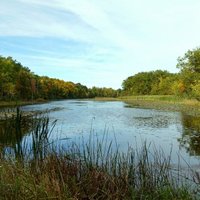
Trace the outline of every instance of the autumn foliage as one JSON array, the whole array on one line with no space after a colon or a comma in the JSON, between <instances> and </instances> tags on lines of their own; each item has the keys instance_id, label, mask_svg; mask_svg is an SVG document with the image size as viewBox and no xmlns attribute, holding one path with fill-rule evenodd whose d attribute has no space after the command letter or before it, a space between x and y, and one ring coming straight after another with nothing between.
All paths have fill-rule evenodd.
<instances>
[{"instance_id":1,"label":"autumn foliage","mask_svg":"<svg viewBox=\"0 0 200 200\"><path fill-rule=\"evenodd\" d=\"M87 98L99 96L104 97L114 97L117 95L117 91L116 91L111 88L96 88L98 87L89 88L79 83L75 83L68 81L61 80L54 78L50 78L46 76L39 76L31 72L29 68L25 67L20 63L10 57L4 58L6 57L0 57L0 100L18 100L16 99L24 100L47 99L56 99Z\"/></svg>"}]
</instances>

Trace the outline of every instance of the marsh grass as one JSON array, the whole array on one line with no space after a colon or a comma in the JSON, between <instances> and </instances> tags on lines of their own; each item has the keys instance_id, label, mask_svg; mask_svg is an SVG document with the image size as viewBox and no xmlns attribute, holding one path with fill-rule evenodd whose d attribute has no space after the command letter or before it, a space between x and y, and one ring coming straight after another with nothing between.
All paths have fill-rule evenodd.
<instances>
[{"instance_id":1,"label":"marsh grass","mask_svg":"<svg viewBox=\"0 0 200 200\"><path fill-rule=\"evenodd\" d=\"M200 101L198 101L195 99L187 99L176 96L170 95L145 95L141 96L126 96L119 98L122 100L126 103L127 103L127 107L135 107L151 109L163 110L172 111L176 111L184 113L188 115L196 116L200 116Z\"/></svg>"},{"instance_id":2,"label":"marsh grass","mask_svg":"<svg viewBox=\"0 0 200 200\"><path fill-rule=\"evenodd\" d=\"M174 101L172 102L181 101L184 99L182 97L171 95L135 95L131 96L123 96L119 98L123 99L138 100L147 100L158 101L156 100L165 101Z\"/></svg>"},{"instance_id":3,"label":"marsh grass","mask_svg":"<svg viewBox=\"0 0 200 200\"><path fill-rule=\"evenodd\" d=\"M32 122L30 132L32 139L30 144L22 144L22 141L15 144L26 147L17 152L14 151L14 156L1 155L0 168L0 199L103 199L161 199L195 199L197 190L193 187L189 187L190 183L179 168L172 169L171 156L166 156L162 150L155 150L151 152L148 144L144 143L143 147L135 149L128 147L127 152L123 153L118 150L116 142L111 142L107 141L106 137L99 138L91 134L90 139L79 144L73 143L69 144L68 148L56 147L49 142L49 137L55 125L55 122L51 122L47 116L40 118L36 117ZM22 125L19 110L16 119L16 134L20 134L20 130ZM199 183L198 175L196 175L196 183L197 187Z\"/></svg>"}]
</instances>

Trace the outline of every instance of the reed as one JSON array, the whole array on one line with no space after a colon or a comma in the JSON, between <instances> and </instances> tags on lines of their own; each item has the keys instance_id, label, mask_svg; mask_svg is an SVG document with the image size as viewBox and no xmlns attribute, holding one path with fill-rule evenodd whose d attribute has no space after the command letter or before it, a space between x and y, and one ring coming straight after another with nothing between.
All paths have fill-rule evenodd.
<instances>
[{"instance_id":1,"label":"reed","mask_svg":"<svg viewBox=\"0 0 200 200\"><path fill-rule=\"evenodd\" d=\"M81 144L69 143L68 149L52 145L49 138L56 122L51 122L47 116L36 116L30 123L30 127L31 144L26 140L21 140L17 143L19 151L14 151L14 155L10 154L11 158L6 154L1 152L0 169L0 199L103 199L184 199L196 199L198 196L199 174L197 173L192 183L195 186L191 187L191 182L183 173L180 168L172 169L171 155L166 156L161 149L152 151L151 152L148 144L144 143L140 149L128 147L126 153L119 152L117 142L109 142L106 138L106 133L103 137L99 138L91 133L91 135L88 141L82 140ZM15 119L16 131L16 139L22 132L22 120L19 109Z\"/></svg>"}]
</instances>

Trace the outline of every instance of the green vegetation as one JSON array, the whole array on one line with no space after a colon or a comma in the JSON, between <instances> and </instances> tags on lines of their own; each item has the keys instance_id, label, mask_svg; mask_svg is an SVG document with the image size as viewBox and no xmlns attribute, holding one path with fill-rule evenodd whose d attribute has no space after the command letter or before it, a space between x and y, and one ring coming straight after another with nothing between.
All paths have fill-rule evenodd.
<instances>
[{"instance_id":1,"label":"green vegetation","mask_svg":"<svg viewBox=\"0 0 200 200\"><path fill-rule=\"evenodd\" d=\"M180 70L180 72L176 74L170 73L166 71L159 70L147 72L142 72L130 77L123 81L123 95L175 95L180 97L193 98L200 99L200 48L195 48L197 49L187 51L183 57L179 57L178 60L177 66Z\"/></svg>"},{"instance_id":2,"label":"green vegetation","mask_svg":"<svg viewBox=\"0 0 200 200\"><path fill-rule=\"evenodd\" d=\"M184 199L196 199L198 196L198 187L200 183L200 176L198 172L189 171L191 176L186 177L179 167L176 169L172 169L171 157L166 157L161 149L151 153L146 144L139 150L129 148L126 153L120 153L117 149L113 149L113 144L98 138L90 140L80 146L76 144L72 144L64 150L60 147L51 143L49 137L56 122L50 122L48 117L38 115L34 117L32 115L24 117L18 108L17 114L1 123L5 123L0 129L0 199ZM25 103L30 101L37 102L54 99L81 98L106 97L106 101L112 97L118 97L134 106L139 106L150 108L173 110L182 111L188 114L198 115L200 112L199 108L200 90L200 47L188 52L182 57L178 58L178 62L177 66L181 71L176 74L170 73L166 71L159 70L148 72L142 72L127 78L122 84L123 90L114 90L110 88L88 88L83 85L47 77L43 77L36 75L28 69L10 57L6 58L0 56L0 100L2 105L6 105L10 104L17 105L21 100ZM188 151L195 155L199 155L199 150L198 145L194 145L197 140L197 136L189 141L190 147ZM28 131L31 143L23 139ZM180 139L183 146L188 133L186 132L183 138ZM199 131L198 121L196 118L193 122ZM189 119L184 119L185 123Z\"/></svg>"},{"instance_id":3,"label":"green vegetation","mask_svg":"<svg viewBox=\"0 0 200 200\"><path fill-rule=\"evenodd\" d=\"M139 95L162 94L160 95L172 94L172 92L170 88L170 86L176 79L176 75L170 73L166 71L158 70L156 71L146 72L142 72L130 77L129 77L124 81L122 85L124 90L124 94Z\"/></svg>"},{"instance_id":4,"label":"green vegetation","mask_svg":"<svg viewBox=\"0 0 200 200\"><path fill-rule=\"evenodd\" d=\"M154 109L170 111L178 111L191 116L200 116L200 103L198 100L194 99L183 98L183 97L172 95L140 95L136 96L124 96L117 98L127 103L128 105L128 107L138 107L143 108Z\"/></svg>"},{"instance_id":5,"label":"green vegetation","mask_svg":"<svg viewBox=\"0 0 200 200\"><path fill-rule=\"evenodd\" d=\"M31 101L37 100L41 101L43 99L47 100L54 99L80 98L89 98L97 96L105 97L110 96L114 97L117 96L117 92L111 88L100 88L94 87L90 89L85 86L78 83L76 84L72 82L67 82L58 79L40 76L36 75L27 68L23 66L18 62L14 60L10 57L5 58L0 56L0 101L12 101L11 104L16 101L28 101L33 100Z\"/></svg>"},{"instance_id":6,"label":"green vegetation","mask_svg":"<svg viewBox=\"0 0 200 200\"><path fill-rule=\"evenodd\" d=\"M178 58L177 68L181 69L179 73L170 73L166 71L159 70L147 72L141 72L127 78L122 84L123 90L115 90L111 88L101 88L95 87L89 88L79 83L68 82L58 79L40 76L36 75L28 69L10 57L5 58L0 56L0 101L11 101L11 105L15 101L32 101L45 99L46 100L57 99L80 98L109 97L114 97L132 95L173 95L179 97L200 99L200 48L195 48L197 49L187 51L184 56Z\"/></svg>"},{"instance_id":7,"label":"green vegetation","mask_svg":"<svg viewBox=\"0 0 200 200\"><path fill-rule=\"evenodd\" d=\"M171 157L166 157L161 149L150 152L147 143L140 149L135 150L131 148L127 148L127 153L120 153L117 148L117 145L110 143L105 140L106 137L98 138L91 135L90 140L84 143L80 146L76 144L71 144L64 150L60 147L52 145L49 137L56 122L51 122L46 116L38 116L35 118L31 118L30 124L30 133L32 143L26 143L26 140L22 142L21 134L24 127L24 124L21 112L18 109L16 117L13 118L12 126L15 127L15 131L10 129L11 133L15 135L16 141L16 145L12 145L9 152L2 148L0 154L0 199L59 199L133 199L176 199L185 200L196 199L198 195L197 187L200 181L198 174L191 171L191 176L195 178L190 181L190 176L186 177L179 166L175 169L172 168Z\"/></svg>"},{"instance_id":8,"label":"green vegetation","mask_svg":"<svg viewBox=\"0 0 200 200\"><path fill-rule=\"evenodd\" d=\"M185 148L186 150L190 155L191 156L200 156L200 133L200 116L194 116L192 117L187 115L183 115L182 117L182 121L186 129L184 129L181 136L178 140L180 144L180 146Z\"/></svg>"}]
</instances>

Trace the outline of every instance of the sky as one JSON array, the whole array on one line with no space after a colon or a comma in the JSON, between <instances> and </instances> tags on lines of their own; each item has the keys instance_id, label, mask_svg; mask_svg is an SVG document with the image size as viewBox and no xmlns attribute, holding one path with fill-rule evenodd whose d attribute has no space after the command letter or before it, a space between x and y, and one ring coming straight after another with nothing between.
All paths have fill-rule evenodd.
<instances>
[{"instance_id":1,"label":"sky","mask_svg":"<svg viewBox=\"0 0 200 200\"><path fill-rule=\"evenodd\" d=\"M176 66L178 57L183 55L189 49L193 49L200 46L200 0L87 0L0 0L0 56L10 56L31 69L34 73L77 83L80 83L89 87L95 86L100 87L112 87L116 89L121 87L122 81L128 77L140 72L160 69L172 72L177 72Z\"/></svg>"}]
</instances>

